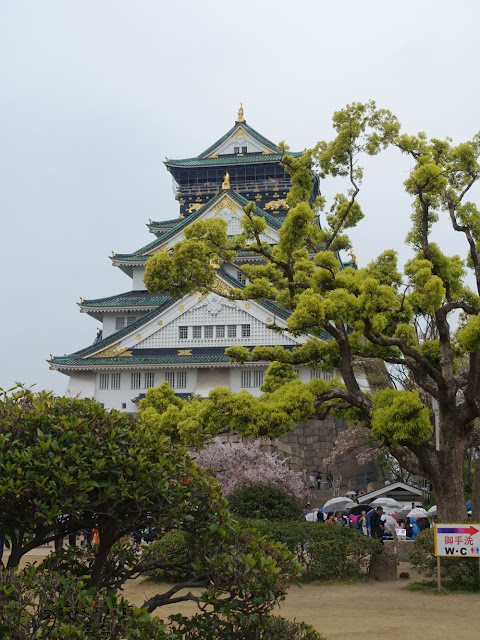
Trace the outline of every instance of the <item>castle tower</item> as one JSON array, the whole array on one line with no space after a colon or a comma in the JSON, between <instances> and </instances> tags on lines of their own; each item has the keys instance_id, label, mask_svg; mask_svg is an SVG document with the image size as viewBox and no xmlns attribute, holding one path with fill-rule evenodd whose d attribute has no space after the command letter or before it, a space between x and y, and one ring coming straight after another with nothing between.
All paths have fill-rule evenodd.
<instances>
[{"instance_id":1,"label":"castle tower","mask_svg":"<svg viewBox=\"0 0 480 640\"><path fill-rule=\"evenodd\" d=\"M281 345L291 349L306 340L270 330L267 326L273 321L285 329L289 313L271 301L230 301L212 293L206 295L194 294L176 300L167 295L149 293L145 288L143 277L147 259L158 251L169 251L184 238L184 230L192 222L212 217L223 218L228 224L227 235L238 235L244 207L252 200L257 206L256 214L266 219L267 227L263 239L273 246L278 240L278 232L288 211L286 198L291 182L280 162L282 157L276 145L248 125L240 108L234 126L204 152L193 158L164 162L174 178L176 197L180 205L180 217L161 221L149 221L148 228L156 239L131 253L111 255L111 262L131 279L130 290L100 299L81 299L79 309L102 323L102 328L91 345L63 357L51 357L50 367L69 376L67 393L81 397L93 397L107 408L136 412L139 400L148 388L168 381L178 395L187 397L193 394L206 395L213 388L222 384L236 391L246 389L258 396L267 363L231 364L224 352L227 346ZM240 253L232 263L223 263L216 274L218 291L244 286L245 280L239 268L242 264L260 262L260 257ZM306 381L312 376L330 376L323 372L300 367L297 374ZM312 201L318 193L318 180L314 178Z\"/></svg>"}]
</instances>

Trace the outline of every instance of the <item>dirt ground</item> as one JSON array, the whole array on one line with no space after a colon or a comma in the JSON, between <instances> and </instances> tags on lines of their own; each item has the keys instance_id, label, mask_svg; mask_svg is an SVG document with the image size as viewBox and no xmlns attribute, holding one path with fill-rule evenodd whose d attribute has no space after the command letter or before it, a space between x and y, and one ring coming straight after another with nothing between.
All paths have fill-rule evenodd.
<instances>
[{"instance_id":1,"label":"dirt ground","mask_svg":"<svg viewBox=\"0 0 480 640\"><path fill-rule=\"evenodd\" d=\"M316 585L292 586L284 602L273 612L286 618L307 622L323 634L327 640L345 640L357 636L371 640L404 640L411 638L426 640L480 640L480 595L429 594L409 591L405 588L409 582L421 580L420 576L412 571L408 563L400 563L399 572L408 570L411 580L399 580L391 582L365 581L352 584ZM138 606L155 594L167 590L167 585L157 585L143 579L126 582L123 594L128 600ZM190 615L197 611L196 604L188 602L159 608L155 614L164 619L175 612ZM49 550L40 549L24 558L21 567L27 562L40 562Z\"/></svg>"},{"instance_id":2,"label":"dirt ground","mask_svg":"<svg viewBox=\"0 0 480 640\"><path fill-rule=\"evenodd\" d=\"M407 563L401 563L399 571L409 571L412 579L389 582L372 581L343 585L336 585L291 587L285 600L274 613L309 623L324 635L327 640L344 640L357 636L377 640L404 640L411 637L427 640L480 640L480 595L442 595L413 592L404 589L407 583L421 578L412 573ZM141 605L147 597L166 590L166 586L155 585L145 580L137 580L126 583L124 591L125 597L136 605ZM164 619L174 613L193 614L196 610L195 603L180 603L159 609L156 613Z\"/></svg>"}]
</instances>

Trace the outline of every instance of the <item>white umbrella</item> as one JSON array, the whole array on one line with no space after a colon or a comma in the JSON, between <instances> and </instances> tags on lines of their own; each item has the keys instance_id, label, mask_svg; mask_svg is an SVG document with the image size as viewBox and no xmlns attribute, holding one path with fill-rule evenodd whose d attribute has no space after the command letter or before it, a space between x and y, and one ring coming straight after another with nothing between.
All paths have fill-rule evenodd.
<instances>
[{"instance_id":1,"label":"white umbrella","mask_svg":"<svg viewBox=\"0 0 480 640\"><path fill-rule=\"evenodd\" d=\"M390 515L387 514L381 517L385 524L385 531L392 533L393 534L394 529L399 526L398 525L397 521Z\"/></svg>"},{"instance_id":2,"label":"white umbrella","mask_svg":"<svg viewBox=\"0 0 480 640\"><path fill-rule=\"evenodd\" d=\"M356 491L350 490L352 491L348 491L346 495L349 496L354 495L352 496L356 496Z\"/></svg>"},{"instance_id":3,"label":"white umbrella","mask_svg":"<svg viewBox=\"0 0 480 640\"><path fill-rule=\"evenodd\" d=\"M435 505L431 507L427 512L428 517L433 517L437 515L437 506Z\"/></svg>"},{"instance_id":4,"label":"white umbrella","mask_svg":"<svg viewBox=\"0 0 480 640\"><path fill-rule=\"evenodd\" d=\"M401 504L392 498L384 497L380 497L369 503L375 507L381 506L385 509L386 507L390 509L395 508L393 509L401 510L402 506Z\"/></svg>"},{"instance_id":5,"label":"white umbrella","mask_svg":"<svg viewBox=\"0 0 480 640\"><path fill-rule=\"evenodd\" d=\"M340 497L330 499L324 504L323 509L324 513L327 513L328 511L332 511L348 509L357 504L348 497L344 497L338 496Z\"/></svg>"},{"instance_id":6,"label":"white umbrella","mask_svg":"<svg viewBox=\"0 0 480 640\"><path fill-rule=\"evenodd\" d=\"M428 517L428 513L425 509L420 507L417 507L413 509L408 513L408 517L426 518Z\"/></svg>"}]
</instances>

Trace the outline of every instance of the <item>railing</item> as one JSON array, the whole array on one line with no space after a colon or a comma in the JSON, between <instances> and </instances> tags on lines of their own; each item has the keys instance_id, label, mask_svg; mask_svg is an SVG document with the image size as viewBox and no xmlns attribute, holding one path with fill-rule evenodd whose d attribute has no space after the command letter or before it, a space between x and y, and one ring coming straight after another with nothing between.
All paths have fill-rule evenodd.
<instances>
[{"instance_id":1,"label":"railing","mask_svg":"<svg viewBox=\"0 0 480 640\"><path fill-rule=\"evenodd\" d=\"M241 192L263 192L283 190L289 190L291 187L291 182L288 180L276 179L272 178L265 180L237 181L231 178L230 185L233 190ZM222 182L214 183L205 183L190 185L179 185L174 180L173 187L177 199L184 195L198 195L218 193L222 186Z\"/></svg>"}]
</instances>

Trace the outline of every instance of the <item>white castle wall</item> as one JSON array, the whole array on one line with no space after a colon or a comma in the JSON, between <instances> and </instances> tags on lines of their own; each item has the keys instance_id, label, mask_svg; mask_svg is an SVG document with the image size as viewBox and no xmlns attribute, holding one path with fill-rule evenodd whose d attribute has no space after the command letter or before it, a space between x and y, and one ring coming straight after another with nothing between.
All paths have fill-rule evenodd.
<instances>
[{"instance_id":1,"label":"white castle wall","mask_svg":"<svg viewBox=\"0 0 480 640\"><path fill-rule=\"evenodd\" d=\"M260 345L294 345L298 343L288 336L273 331L257 319L231 302L222 300L218 305L206 298L204 307L197 305L137 344L136 348L151 348L170 347L179 349L204 346L209 347L217 346L224 347L235 345L253 346ZM179 326L204 326L206 325L237 325L237 337L213 338L179 339ZM250 324L250 337L241 337L241 324Z\"/></svg>"}]
</instances>

